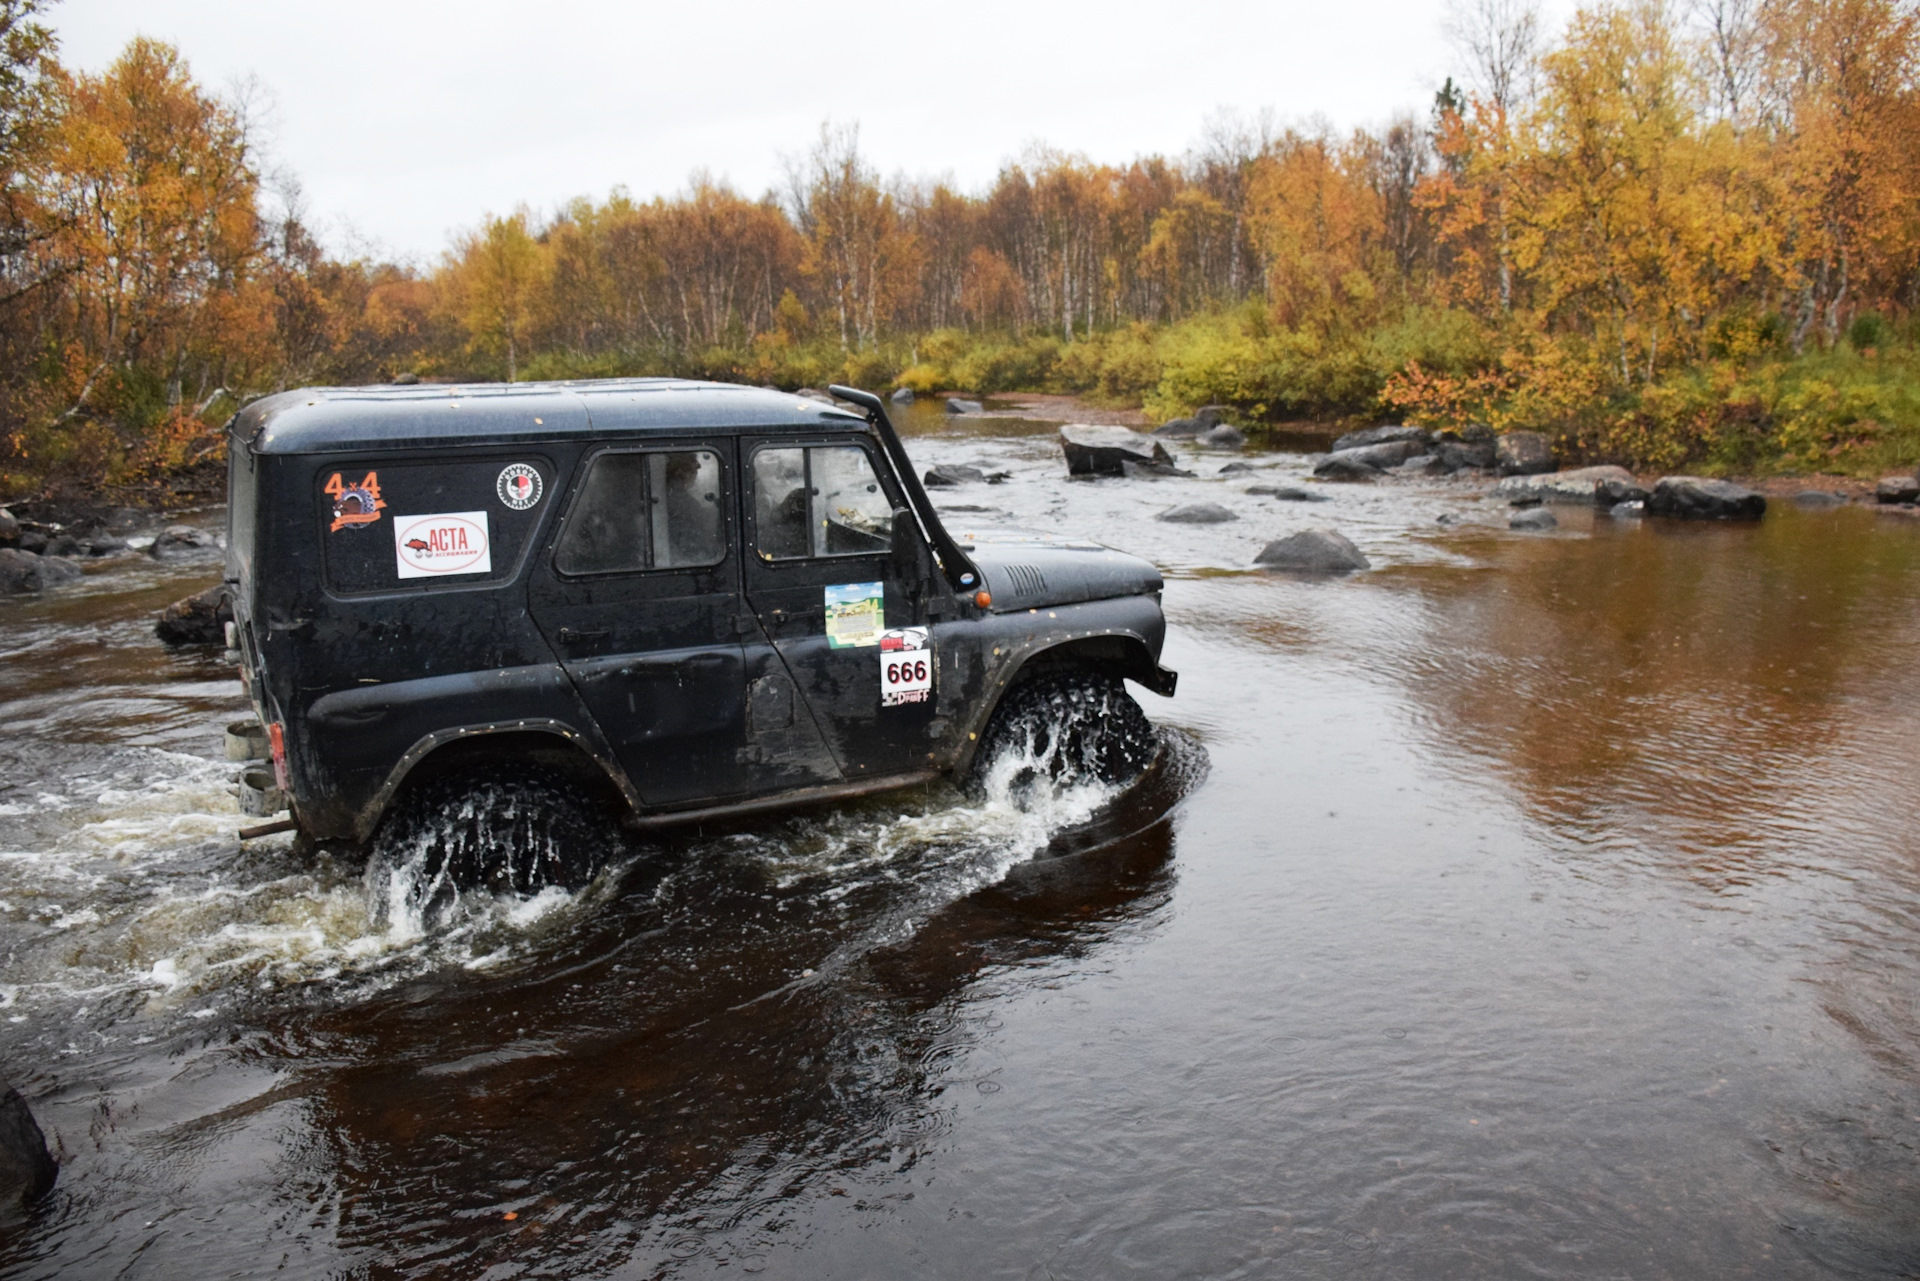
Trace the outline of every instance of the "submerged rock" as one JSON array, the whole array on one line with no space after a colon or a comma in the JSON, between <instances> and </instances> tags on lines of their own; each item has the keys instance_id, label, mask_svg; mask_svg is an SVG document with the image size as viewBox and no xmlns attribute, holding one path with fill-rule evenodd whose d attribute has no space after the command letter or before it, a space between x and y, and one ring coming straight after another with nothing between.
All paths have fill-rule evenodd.
<instances>
[{"instance_id":1,"label":"submerged rock","mask_svg":"<svg viewBox=\"0 0 1920 1281\"><path fill-rule=\"evenodd\" d=\"M1246 439L1245 435L1235 427L1222 423L1209 428L1196 438L1202 447L1239 449L1244 446Z\"/></svg>"},{"instance_id":2,"label":"submerged rock","mask_svg":"<svg viewBox=\"0 0 1920 1281\"><path fill-rule=\"evenodd\" d=\"M1348 451L1332 454L1314 465L1313 474L1322 479L1341 482L1362 482L1375 480L1382 474L1380 468L1353 455L1359 451Z\"/></svg>"},{"instance_id":3,"label":"submerged rock","mask_svg":"<svg viewBox=\"0 0 1920 1281\"><path fill-rule=\"evenodd\" d=\"M892 403L904 405L913 404L916 398L914 392L911 388L903 387L892 392L889 398Z\"/></svg>"},{"instance_id":4,"label":"submerged rock","mask_svg":"<svg viewBox=\"0 0 1920 1281\"><path fill-rule=\"evenodd\" d=\"M1499 481L1492 493L1497 498L1536 497L1546 502L1580 503L1607 506L1620 502L1644 499L1648 493L1627 470L1618 466L1604 465L1542 474L1510 476Z\"/></svg>"},{"instance_id":5,"label":"submerged rock","mask_svg":"<svg viewBox=\"0 0 1920 1281\"><path fill-rule=\"evenodd\" d=\"M1223 476L1253 472L1256 468L1251 464L1244 462L1232 462L1223 466L1216 474Z\"/></svg>"},{"instance_id":6,"label":"submerged rock","mask_svg":"<svg viewBox=\"0 0 1920 1281\"><path fill-rule=\"evenodd\" d=\"M1501 435L1496 444L1496 467L1502 475L1528 475L1550 472L1555 469L1555 460L1550 440L1544 434L1532 431L1516 430Z\"/></svg>"},{"instance_id":7,"label":"submerged rock","mask_svg":"<svg viewBox=\"0 0 1920 1281\"><path fill-rule=\"evenodd\" d=\"M982 402L956 397L949 397L945 403L945 411L950 414L979 414L984 412L984 406Z\"/></svg>"},{"instance_id":8,"label":"submerged rock","mask_svg":"<svg viewBox=\"0 0 1920 1281\"><path fill-rule=\"evenodd\" d=\"M1175 418L1154 429L1152 435L1168 439L1190 439L1199 436L1205 429L1195 418Z\"/></svg>"},{"instance_id":9,"label":"submerged rock","mask_svg":"<svg viewBox=\"0 0 1920 1281\"><path fill-rule=\"evenodd\" d=\"M969 483L984 483L987 479L986 473L978 467L964 464L945 464L928 469L923 476L923 484L928 488L951 487Z\"/></svg>"},{"instance_id":10,"label":"submerged rock","mask_svg":"<svg viewBox=\"0 0 1920 1281\"><path fill-rule=\"evenodd\" d=\"M47 1148L44 1135L24 1100L14 1088L6 1084L0 1098L0 1202L10 1207L23 1205L42 1196L53 1188L59 1168Z\"/></svg>"},{"instance_id":11,"label":"submerged rock","mask_svg":"<svg viewBox=\"0 0 1920 1281\"><path fill-rule=\"evenodd\" d=\"M1766 498L1759 493L1724 481L1695 477L1677 476L1661 478L1646 501L1646 510L1652 514L1691 519L1761 519L1766 511Z\"/></svg>"},{"instance_id":12,"label":"submerged rock","mask_svg":"<svg viewBox=\"0 0 1920 1281\"><path fill-rule=\"evenodd\" d=\"M1069 424L1058 429L1070 475L1125 475L1123 463L1129 462L1143 466L1172 468L1172 460L1163 445L1149 436L1123 427Z\"/></svg>"},{"instance_id":13,"label":"submerged rock","mask_svg":"<svg viewBox=\"0 0 1920 1281\"><path fill-rule=\"evenodd\" d=\"M1414 442L1422 447L1411 453L1425 452L1425 447L1432 439L1431 433L1421 428L1409 426L1383 425L1348 432L1337 438L1331 446L1331 452L1337 453L1384 444Z\"/></svg>"},{"instance_id":14,"label":"submerged rock","mask_svg":"<svg viewBox=\"0 0 1920 1281\"><path fill-rule=\"evenodd\" d=\"M1539 506L1520 511L1509 520L1509 529L1521 531L1542 531L1556 528L1558 524L1557 518L1543 506Z\"/></svg>"},{"instance_id":15,"label":"submerged rock","mask_svg":"<svg viewBox=\"0 0 1920 1281\"><path fill-rule=\"evenodd\" d=\"M1303 573L1326 574L1344 573L1369 569L1370 563L1354 544L1343 535L1333 529L1310 529L1268 543L1255 558L1255 563L1266 568Z\"/></svg>"},{"instance_id":16,"label":"submerged rock","mask_svg":"<svg viewBox=\"0 0 1920 1281\"><path fill-rule=\"evenodd\" d=\"M216 537L208 531L191 526L176 525L167 527L157 536L148 551L153 557L163 559L171 555L217 547Z\"/></svg>"},{"instance_id":17,"label":"submerged rock","mask_svg":"<svg viewBox=\"0 0 1920 1281\"><path fill-rule=\"evenodd\" d=\"M1920 477L1904 475L1895 475L1882 478L1877 484L1875 494L1877 502L1884 503L1912 503L1920 500Z\"/></svg>"},{"instance_id":18,"label":"submerged rock","mask_svg":"<svg viewBox=\"0 0 1920 1281\"><path fill-rule=\"evenodd\" d=\"M30 593L44 590L79 579L82 575L79 568L66 559L45 556L19 549L0 549L0 595Z\"/></svg>"},{"instance_id":19,"label":"submerged rock","mask_svg":"<svg viewBox=\"0 0 1920 1281\"><path fill-rule=\"evenodd\" d=\"M155 624L155 634L163 643L174 646L201 644L222 644L225 640L225 624L232 619L231 607L224 586L216 585L204 591L175 602L162 611Z\"/></svg>"},{"instance_id":20,"label":"submerged rock","mask_svg":"<svg viewBox=\"0 0 1920 1281\"><path fill-rule=\"evenodd\" d=\"M1804 490L1796 493L1792 499L1796 506L1809 509L1825 509L1844 505L1848 501L1843 495L1828 491Z\"/></svg>"},{"instance_id":21,"label":"submerged rock","mask_svg":"<svg viewBox=\"0 0 1920 1281\"><path fill-rule=\"evenodd\" d=\"M1281 484L1283 485L1251 485L1244 492L1250 495L1268 496L1281 501L1320 502L1331 501L1327 495L1318 494L1299 486Z\"/></svg>"},{"instance_id":22,"label":"submerged rock","mask_svg":"<svg viewBox=\"0 0 1920 1281\"><path fill-rule=\"evenodd\" d=\"M1203 502L1179 506L1158 514L1156 519L1170 523L1193 524L1218 524L1238 519L1236 513L1218 504Z\"/></svg>"}]
</instances>

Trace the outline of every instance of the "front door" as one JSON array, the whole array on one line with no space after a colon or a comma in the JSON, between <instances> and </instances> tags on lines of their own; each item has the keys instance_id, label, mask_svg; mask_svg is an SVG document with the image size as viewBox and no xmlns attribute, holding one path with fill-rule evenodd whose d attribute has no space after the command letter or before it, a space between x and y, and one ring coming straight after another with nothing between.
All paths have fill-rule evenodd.
<instances>
[{"instance_id":1,"label":"front door","mask_svg":"<svg viewBox=\"0 0 1920 1281\"><path fill-rule=\"evenodd\" d=\"M734 519L732 442L723 440L604 450L587 458L551 553L530 577L529 607L643 799L651 806L677 806L737 796L750 789L742 754L746 733L746 678L742 634L758 628L742 605Z\"/></svg>"},{"instance_id":2,"label":"front door","mask_svg":"<svg viewBox=\"0 0 1920 1281\"><path fill-rule=\"evenodd\" d=\"M742 441L749 525L746 564L748 602L810 706L843 775L851 782L930 767L937 673L928 623L927 559L915 549L894 549L894 511L904 505L865 437L801 443L776 438Z\"/></svg>"}]
</instances>

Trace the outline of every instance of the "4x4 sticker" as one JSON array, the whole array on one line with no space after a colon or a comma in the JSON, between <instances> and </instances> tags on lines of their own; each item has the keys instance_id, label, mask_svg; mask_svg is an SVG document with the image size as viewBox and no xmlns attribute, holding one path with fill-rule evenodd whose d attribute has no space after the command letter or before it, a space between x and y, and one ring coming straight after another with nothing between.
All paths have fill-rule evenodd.
<instances>
[{"instance_id":1,"label":"4x4 sticker","mask_svg":"<svg viewBox=\"0 0 1920 1281\"><path fill-rule=\"evenodd\" d=\"M888 707L928 701L932 695L935 660L928 627L908 627L884 631L880 636L881 706Z\"/></svg>"},{"instance_id":2,"label":"4x4 sticker","mask_svg":"<svg viewBox=\"0 0 1920 1281\"><path fill-rule=\"evenodd\" d=\"M830 648L835 649L878 645L884 625L883 582L875 582L825 586L824 591L825 628Z\"/></svg>"},{"instance_id":3,"label":"4x4 sticker","mask_svg":"<svg viewBox=\"0 0 1920 1281\"><path fill-rule=\"evenodd\" d=\"M344 528L367 525L380 519L380 512L386 505L381 498L377 471L369 471L359 484L350 486L343 483L342 473L336 472L331 476L322 491L333 498L331 532L337 532Z\"/></svg>"},{"instance_id":4,"label":"4x4 sticker","mask_svg":"<svg viewBox=\"0 0 1920 1281\"><path fill-rule=\"evenodd\" d=\"M396 517L394 522L398 576L403 579L489 573L491 568L488 516L484 511Z\"/></svg>"},{"instance_id":5,"label":"4x4 sticker","mask_svg":"<svg viewBox=\"0 0 1920 1281\"><path fill-rule=\"evenodd\" d=\"M542 496L543 482L537 469L530 464L516 463L507 466L500 472L496 484L496 492L499 499L506 507L516 511L525 511L536 505Z\"/></svg>"}]
</instances>

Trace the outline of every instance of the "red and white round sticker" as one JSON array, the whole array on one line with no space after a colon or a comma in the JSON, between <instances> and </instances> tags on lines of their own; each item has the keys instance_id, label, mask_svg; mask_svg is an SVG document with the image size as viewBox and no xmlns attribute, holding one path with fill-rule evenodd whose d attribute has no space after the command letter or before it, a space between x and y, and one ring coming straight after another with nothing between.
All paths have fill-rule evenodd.
<instances>
[{"instance_id":1,"label":"red and white round sticker","mask_svg":"<svg viewBox=\"0 0 1920 1281\"><path fill-rule=\"evenodd\" d=\"M537 469L529 464L517 463L506 466L499 475L496 485L496 493L502 503L512 510L523 511L533 507L540 500L543 489L543 482Z\"/></svg>"}]
</instances>

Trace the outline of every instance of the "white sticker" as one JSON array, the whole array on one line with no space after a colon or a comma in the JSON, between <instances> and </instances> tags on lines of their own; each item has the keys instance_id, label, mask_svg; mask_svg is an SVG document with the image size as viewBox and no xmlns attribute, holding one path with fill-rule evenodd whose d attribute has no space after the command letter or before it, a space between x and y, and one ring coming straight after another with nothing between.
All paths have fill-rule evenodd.
<instances>
[{"instance_id":1,"label":"white sticker","mask_svg":"<svg viewBox=\"0 0 1920 1281\"><path fill-rule=\"evenodd\" d=\"M539 502L543 491L543 482L538 470L530 464L516 463L503 468L497 479L496 492L502 504L515 511L526 511Z\"/></svg>"},{"instance_id":2,"label":"white sticker","mask_svg":"<svg viewBox=\"0 0 1920 1281\"><path fill-rule=\"evenodd\" d=\"M489 573L491 568L488 516L484 511L396 517L394 523L398 576L403 579Z\"/></svg>"},{"instance_id":3,"label":"white sticker","mask_svg":"<svg viewBox=\"0 0 1920 1281\"><path fill-rule=\"evenodd\" d=\"M880 636L881 704L885 707L929 701L932 693L935 659L928 627L908 627L883 631Z\"/></svg>"}]
</instances>

